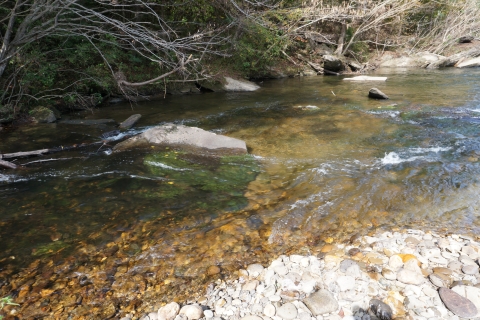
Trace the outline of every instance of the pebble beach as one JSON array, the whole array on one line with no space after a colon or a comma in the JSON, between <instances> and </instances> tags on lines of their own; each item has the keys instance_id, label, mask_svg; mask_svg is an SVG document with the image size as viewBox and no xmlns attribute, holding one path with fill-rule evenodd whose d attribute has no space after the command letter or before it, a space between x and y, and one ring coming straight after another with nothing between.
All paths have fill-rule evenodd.
<instances>
[{"instance_id":1,"label":"pebble beach","mask_svg":"<svg viewBox=\"0 0 480 320\"><path fill-rule=\"evenodd\" d=\"M322 320L453 319L480 319L480 276L479 271L480 243L473 237L454 234L445 235L409 229L401 232L385 232L369 236L353 237L348 243L326 244L318 255L283 255L272 261L270 265L252 264L245 269L238 270L238 278L225 281L220 279L209 285L201 297L183 303L171 302L138 318L145 320L298 320ZM121 320L133 319L139 316L127 314Z\"/></svg>"}]
</instances>

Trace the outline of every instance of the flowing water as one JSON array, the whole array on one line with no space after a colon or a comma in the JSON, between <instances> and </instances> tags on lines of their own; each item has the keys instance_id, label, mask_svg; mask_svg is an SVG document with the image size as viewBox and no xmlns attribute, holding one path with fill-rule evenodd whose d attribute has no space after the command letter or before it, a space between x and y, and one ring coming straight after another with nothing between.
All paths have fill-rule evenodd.
<instances>
[{"instance_id":1,"label":"flowing water","mask_svg":"<svg viewBox=\"0 0 480 320\"><path fill-rule=\"evenodd\" d=\"M135 129L127 133L134 134L159 124L171 122L193 126L245 140L251 156L222 158L159 147L112 153L115 135L102 144L79 151L70 151L40 158L56 161L31 163L22 171L0 171L0 241L0 294L13 296L21 305L18 309L25 317L74 318L89 315L101 319L134 311L148 311L157 303L200 294L204 285L252 262L265 262L277 254L296 252L316 254L326 242L343 241L358 233L365 234L376 230L412 227L475 234L480 231L480 69L462 70L451 69L438 71L414 70L379 71L376 75L389 76L387 82L361 83L343 81L341 77L297 78L262 82L260 91L250 93L213 93L174 97L133 105L118 105L70 116L90 119L111 118L120 121L135 113L144 115ZM26 126L1 135L0 150L4 153L98 141L115 128L109 125L85 126L60 124ZM391 100L371 100L365 96L373 85L389 95ZM24 163L39 160L31 157L17 162Z\"/></svg>"}]
</instances>

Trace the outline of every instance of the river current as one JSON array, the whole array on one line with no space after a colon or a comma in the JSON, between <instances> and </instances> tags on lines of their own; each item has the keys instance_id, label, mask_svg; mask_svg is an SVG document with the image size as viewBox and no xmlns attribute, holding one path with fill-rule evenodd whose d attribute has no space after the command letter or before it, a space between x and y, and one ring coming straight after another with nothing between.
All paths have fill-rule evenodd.
<instances>
[{"instance_id":1,"label":"river current","mask_svg":"<svg viewBox=\"0 0 480 320\"><path fill-rule=\"evenodd\" d=\"M18 163L49 159L56 160L26 164L27 169L18 171L0 170L0 242L0 294L15 297L22 314L53 318L72 318L93 312L99 319L136 310L146 310L157 303L200 293L204 285L252 262L266 262L279 253L316 254L325 243L347 240L357 234L367 234L378 229L419 228L478 235L480 226L480 70L378 70L375 75L388 77L387 82L349 82L340 77L296 78L261 82L259 91L246 93L208 93L185 96L168 96L163 100L135 104L119 104L92 111L72 113L66 117L88 119L112 118L119 122L136 113L142 114L141 121L126 134L135 134L157 125L170 122L198 127L246 141L251 157L220 159L159 147L115 153L110 151L122 134L104 135L116 129L113 125L86 126L61 124L37 124L2 133L0 148L2 153L31 150L104 140L106 144L37 158L21 159ZM389 96L391 100L372 100L367 97L368 89L377 87ZM212 271L212 266L220 266L220 274Z\"/></svg>"}]
</instances>

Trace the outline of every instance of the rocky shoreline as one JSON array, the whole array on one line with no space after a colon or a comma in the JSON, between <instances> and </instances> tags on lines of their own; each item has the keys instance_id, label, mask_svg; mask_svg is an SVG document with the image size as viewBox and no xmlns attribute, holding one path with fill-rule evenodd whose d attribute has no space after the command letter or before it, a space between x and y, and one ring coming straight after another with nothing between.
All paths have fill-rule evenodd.
<instances>
[{"instance_id":1,"label":"rocky shoreline","mask_svg":"<svg viewBox=\"0 0 480 320\"><path fill-rule=\"evenodd\" d=\"M139 318L143 320L195 320L199 319L226 320L298 320L409 319L480 319L480 276L479 272L480 244L472 237L453 234L446 235L410 229L401 232L385 232L370 236L353 237L348 244L326 244L318 256L284 255L279 257L267 267L257 264L251 264L244 270L239 270L237 279L228 281L218 280L210 285L203 297L186 302L182 307L174 301ZM125 315L122 320L132 319L134 315Z\"/></svg>"}]
</instances>

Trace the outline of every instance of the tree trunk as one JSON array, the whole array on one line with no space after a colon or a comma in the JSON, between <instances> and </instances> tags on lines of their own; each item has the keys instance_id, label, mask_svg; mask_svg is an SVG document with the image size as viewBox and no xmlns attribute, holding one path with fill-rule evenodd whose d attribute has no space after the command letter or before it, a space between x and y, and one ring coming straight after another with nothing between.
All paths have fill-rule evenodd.
<instances>
[{"instance_id":1,"label":"tree trunk","mask_svg":"<svg viewBox=\"0 0 480 320\"><path fill-rule=\"evenodd\" d=\"M1 78L6 68L7 64L9 60L8 54L10 47L10 40L13 30L16 15L16 11L19 1L16 1L15 5L10 14L9 22L8 23L3 39L2 47L0 49L0 78Z\"/></svg>"},{"instance_id":2,"label":"tree trunk","mask_svg":"<svg viewBox=\"0 0 480 320\"><path fill-rule=\"evenodd\" d=\"M341 26L341 30L340 35L337 42L337 48L335 52L335 55L341 55L343 51L344 43L346 32L346 28L347 26L345 22L342 22Z\"/></svg>"}]
</instances>

